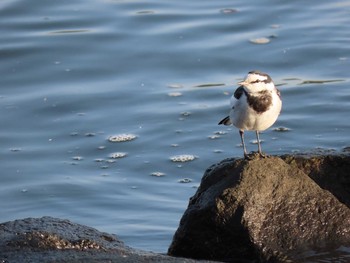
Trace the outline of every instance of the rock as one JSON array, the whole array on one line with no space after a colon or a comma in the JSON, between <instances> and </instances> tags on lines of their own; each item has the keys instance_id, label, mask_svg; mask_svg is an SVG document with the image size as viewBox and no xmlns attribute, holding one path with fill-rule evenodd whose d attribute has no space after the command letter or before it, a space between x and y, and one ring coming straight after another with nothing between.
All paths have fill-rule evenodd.
<instances>
[{"instance_id":1,"label":"rock","mask_svg":"<svg viewBox=\"0 0 350 263\"><path fill-rule=\"evenodd\" d=\"M90 263L105 262L124 262L128 263L135 262L184 262L186 263L199 262L194 260L171 257L164 255L132 249L126 246L114 235L101 232L93 228L73 223L69 221L50 217L44 217L40 218L30 218L8 222L0 224L0 262L4 263L19 262L23 263L30 262L70 262L86 262Z\"/></svg>"},{"instance_id":2,"label":"rock","mask_svg":"<svg viewBox=\"0 0 350 263\"><path fill-rule=\"evenodd\" d=\"M258 158L248 161L240 159L228 159L212 166L206 170L196 194L190 200L189 205L181 220L168 251L168 255L199 259L205 259L234 262L300 262L307 251L350 245L350 209L345 204L349 205L350 183L350 161L348 156L338 157L316 157L310 158L302 157L284 156L283 159L278 157ZM329 191L337 193L342 203Z\"/></svg>"},{"instance_id":3,"label":"rock","mask_svg":"<svg viewBox=\"0 0 350 263\"><path fill-rule=\"evenodd\" d=\"M350 208L350 159L348 155L338 155L316 156L306 158L302 156L295 156L285 155L280 157L287 163L295 166L300 169L316 182L320 187L329 191L340 201L345 204Z\"/></svg>"}]
</instances>

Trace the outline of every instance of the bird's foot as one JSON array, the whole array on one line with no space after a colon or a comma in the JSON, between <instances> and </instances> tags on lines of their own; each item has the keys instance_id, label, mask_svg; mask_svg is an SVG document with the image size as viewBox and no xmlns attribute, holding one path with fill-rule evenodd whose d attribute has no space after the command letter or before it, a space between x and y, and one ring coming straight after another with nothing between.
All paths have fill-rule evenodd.
<instances>
[{"instance_id":1,"label":"bird's foot","mask_svg":"<svg viewBox=\"0 0 350 263\"><path fill-rule=\"evenodd\" d=\"M250 152L249 154L245 153L244 154L244 159L248 160L252 160L260 157L261 158L266 158L269 156L262 152Z\"/></svg>"},{"instance_id":2,"label":"bird's foot","mask_svg":"<svg viewBox=\"0 0 350 263\"><path fill-rule=\"evenodd\" d=\"M258 155L258 153L256 152L250 152L249 154L245 153L244 154L244 158L247 160L251 160L255 159Z\"/></svg>"},{"instance_id":3,"label":"bird's foot","mask_svg":"<svg viewBox=\"0 0 350 263\"><path fill-rule=\"evenodd\" d=\"M262 152L258 152L259 156L262 158L266 158L269 156L267 155L266 154Z\"/></svg>"},{"instance_id":4,"label":"bird's foot","mask_svg":"<svg viewBox=\"0 0 350 263\"><path fill-rule=\"evenodd\" d=\"M244 159L247 160L252 160L253 159L251 155L251 154L244 153Z\"/></svg>"}]
</instances>

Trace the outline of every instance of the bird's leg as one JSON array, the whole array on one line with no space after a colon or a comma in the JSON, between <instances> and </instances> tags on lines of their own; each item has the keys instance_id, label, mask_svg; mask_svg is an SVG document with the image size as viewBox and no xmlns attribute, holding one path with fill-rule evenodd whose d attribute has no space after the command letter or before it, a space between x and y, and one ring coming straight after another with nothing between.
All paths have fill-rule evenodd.
<instances>
[{"instance_id":1,"label":"bird's leg","mask_svg":"<svg viewBox=\"0 0 350 263\"><path fill-rule=\"evenodd\" d=\"M245 159L249 159L249 157L247 153L245 144L244 139L244 132L243 130L239 130L239 135L240 133L241 140L243 147L244 153L244 157Z\"/></svg>"},{"instance_id":2,"label":"bird's leg","mask_svg":"<svg viewBox=\"0 0 350 263\"><path fill-rule=\"evenodd\" d=\"M256 130L256 136L258 144L258 152L261 157L265 158L267 156L263 153L262 152L261 145L260 143L259 132L260 131Z\"/></svg>"}]
</instances>

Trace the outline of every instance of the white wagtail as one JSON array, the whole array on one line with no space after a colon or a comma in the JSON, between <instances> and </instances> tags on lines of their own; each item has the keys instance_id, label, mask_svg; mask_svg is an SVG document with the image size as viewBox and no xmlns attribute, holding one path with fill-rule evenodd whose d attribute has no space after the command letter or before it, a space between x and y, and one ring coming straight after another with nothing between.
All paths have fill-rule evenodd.
<instances>
[{"instance_id":1,"label":"white wagtail","mask_svg":"<svg viewBox=\"0 0 350 263\"><path fill-rule=\"evenodd\" d=\"M257 71L250 71L245 80L238 83L239 86L234 93L230 100L231 110L228 116L221 120L218 124L230 125L232 124L238 128L242 143L244 152L244 158L249 159L244 140L244 130L252 130L256 131L256 135L258 146L258 152L261 157L265 157L266 156L262 153L259 136L259 131L265 130L274 124L280 113L282 106L282 102L279 90L275 86L271 78L268 74Z\"/></svg>"}]
</instances>

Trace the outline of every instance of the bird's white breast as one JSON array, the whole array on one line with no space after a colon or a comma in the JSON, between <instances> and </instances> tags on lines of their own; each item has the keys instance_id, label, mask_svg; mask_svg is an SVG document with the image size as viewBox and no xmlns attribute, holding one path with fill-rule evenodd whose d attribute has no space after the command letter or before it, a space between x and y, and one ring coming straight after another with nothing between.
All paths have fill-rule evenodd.
<instances>
[{"instance_id":1,"label":"bird's white breast","mask_svg":"<svg viewBox=\"0 0 350 263\"><path fill-rule=\"evenodd\" d=\"M280 113L282 107L282 103L280 98L275 90L273 91L269 91L272 97L271 104L269 108L265 111L260 113L256 111L251 107L249 105L247 101L247 96L243 93L241 97L237 99L232 95L230 102L231 106L230 117L231 122L238 128L244 130L256 130L260 131L265 130L274 124L278 117Z\"/></svg>"}]
</instances>

